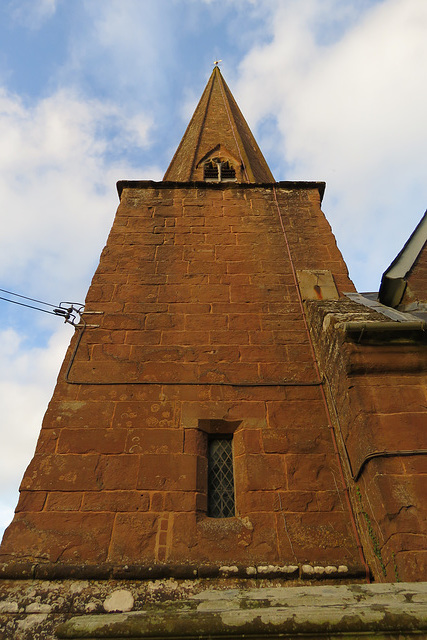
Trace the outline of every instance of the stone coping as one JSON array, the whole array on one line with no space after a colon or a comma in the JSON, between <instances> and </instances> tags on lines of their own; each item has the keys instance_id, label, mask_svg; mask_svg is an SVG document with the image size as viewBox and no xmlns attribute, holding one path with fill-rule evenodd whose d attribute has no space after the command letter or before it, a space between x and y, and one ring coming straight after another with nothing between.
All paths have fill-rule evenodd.
<instances>
[{"instance_id":1,"label":"stone coping","mask_svg":"<svg viewBox=\"0 0 427 640\"><path fill-rule=\"evenodd\" d=\"M404 583L400 584L342 585L335 586L262 588L245 590L233 589L222 591L208 589L185 600L152 605L142 612L131 611L132 595L124 591L115 591L104 605L111 613L92 615L75 616L56 627L56 637L64 639L91 638L211 638L231 637L236 638L270 638L289 637L316 638L320 636L330 639L348 636L354 638L389 637L403 639L408 637L427 638L427 583ZM115 605L122 613L114 613Z\"/></svg>"},{"instance_id":2,"label":"stone coping","mask_svg":"<svg viewBox=\"0 0 427 640\"><path fill-rule=\"evenodd\" d=\"M325 191L326 183L323 181L282 181L270 183L250 183L222 182L216 183L212 182L198 181L187 182L169 181L137 180L119 180L116 185L119 197L120 199L122 192L125 188L134 189L144 189L148 188L163 189L181 189L197 187L199 189L248 189L269 188L276 187L282 189L295 190L318 189L321 201Z\"/></svg>"},{"instance_id":3,"label":"stone coping","mask_svg":"<svg viewBox=\"0 0 427 640\"><path fill-rule=\"evenodd\" d=\"M302 564L276 565L267 563L248 566L233 564L160 564L128 564L119 566L108 564L73 564L39 563L19 563L11 562L0 564L0 579L15 580L26 580L30 579L43 580L59 580L63 579L104 580L114 579L121 580L147 580L173 578L177 579L194 580L205 578L212 578L275 579L342 579L346 580L366 578L366 569L362 566Z\"/></svg>"}]
</instances>

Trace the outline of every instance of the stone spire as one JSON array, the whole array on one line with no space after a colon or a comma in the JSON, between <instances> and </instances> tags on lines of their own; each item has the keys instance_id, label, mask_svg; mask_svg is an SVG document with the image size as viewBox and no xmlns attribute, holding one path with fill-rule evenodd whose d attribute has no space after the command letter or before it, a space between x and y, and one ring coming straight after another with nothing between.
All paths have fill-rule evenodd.
<instances>
[{"instance_id":1,"label":"stone spire","mask_svg":"<svg viewBox=\"0 0 427 640\"><path fill-rule=\"evenodd\" d=\"M231 92L221 74L219 68L215 66L206 87L177 150L164 177L165 181L189 182L198 180L247 182L254 183L274 183L273 176Z\"/></svg>"}]
</instances>

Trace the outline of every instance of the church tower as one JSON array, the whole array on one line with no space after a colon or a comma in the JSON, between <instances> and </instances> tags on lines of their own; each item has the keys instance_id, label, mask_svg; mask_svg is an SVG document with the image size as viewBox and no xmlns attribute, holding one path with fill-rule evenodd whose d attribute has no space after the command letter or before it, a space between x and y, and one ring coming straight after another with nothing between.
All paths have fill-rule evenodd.
<instances>
[{"instance_id":1,"label":"church tower","mask_svg":"<svg viewBox=\"0 0 427 640\"><path fill-rule=\"evenodd\" d=\"M324 182L276 182L218 67L214 68L188 127L162 181L119 181L119 207L44 419L35 454L23 477L17 511L0 547L0 575L5 579L53 580L63 578L104 581L84 610L74 596L89 586L64 586L58 621L95 610L112 581L132 581L133 595L105 598L104 611L130 611L140 594L139 608L152 599L198 597L205 588L283 587L300 589L296 607L306 593L300 584L349 583L425 580L425 482L426 356L425 320L356 292L321 206ZM380 625L375 607L370 626L359 612L337 626L323 626L322 615L311 625L298 627L296 615L279 614L282 635L334 629L359 632L404 628L401 613L412 630L425 628L400 602L397 617L385 616ZM388 274L403 287L410 260L417 264L406 299L425 305L425 223L403 257ZM228 633L224 616L187 618L182 629L178 612L167 627L171 636L209 637ZM80 621L59 631L58 637L147 637L165 632L158 622L141 618L137 633L135 618L117 636L100 633L101 616L91 631L79 630ZM268 634L277 629L254 612L247 628L232 620L233 633ZM320 609L333 592L326 590L317 597ZM358 600L351 590L336 597ZM213 605L208 601L200 606L206 613ZM246 607L244 596L232 606ZM409 404L402 410L398 394ZM261 596L252 594L255 609Z\"/></svg>"},{"instance_id":2,"label":"church tower","mask_svg":"<svg viewBox=\"0 0 427 640\"><path fill-rule=\"evenodd\" d=\"M85 310L66 357L43 424L36 451L22 481L20 503L1 547L2 558L54 563L125 565L142 563L271 565L315 563L364 569L319 375L298 287L297 273L314 298L333 297L354 289L320 206L325 184L275 181L219 69L215 68L163 181L119 181L120 206L87 296Z\"/></svg>"}]
</instances>

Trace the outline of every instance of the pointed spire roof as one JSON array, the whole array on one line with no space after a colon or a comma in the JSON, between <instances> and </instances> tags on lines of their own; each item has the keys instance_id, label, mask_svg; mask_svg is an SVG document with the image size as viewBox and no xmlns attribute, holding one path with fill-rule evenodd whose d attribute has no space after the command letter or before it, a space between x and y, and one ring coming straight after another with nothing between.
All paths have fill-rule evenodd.
<instances>
[{"instance_id":1,"label":"pointed spire roof","mask_svg":"<svg viewBox=\"0 0 427 640\"><path fill-rule=\"evenodd\" d=\"M236 182L265 183L275 182L273 176L231 92L223 78L217 65L215 66L190 122L164 177L164 181L195 181L204 179L204 164L210 160L229 162L236 172Z\"/></svg>"}]
</instances>

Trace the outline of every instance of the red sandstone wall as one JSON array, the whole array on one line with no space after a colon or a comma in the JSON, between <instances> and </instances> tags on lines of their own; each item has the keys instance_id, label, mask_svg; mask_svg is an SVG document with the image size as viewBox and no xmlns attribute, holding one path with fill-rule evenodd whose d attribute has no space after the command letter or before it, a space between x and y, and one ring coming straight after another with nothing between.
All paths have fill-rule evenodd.
<instances>
[{"instance_id":1,"label":"red sandstone wall","mask_svg":"<svg viewBox=\"0 0 427 640\"><path fill-rule=\"evenodd\" d=\"M358 481L361 494L360 508L365 512L366 525L371 524L373 533L368 532L368 541L374 549L377 543L381 552L377 554L380 578L390 580L425 580L427 576L427 461L426 455L416 455L417 450L427 452L427 386L425 377L413 370L413 355L421 356L419 347L395 345L359 348L357 367L360 371L351 378L349 393L349 419L343 431L352 460L354 473L361 469ZM386 452L385 456L371 459L361 468L365 458L375 452ZM398 451L409 452L413 451L415 455L398 455ZM427 356L426 347L421 347L425 362Z\"/></svg>"},{"instance_id":2,"label":"red sandstone wall","mask_svg":"<svg viewBox=\"0 0 427 640\"><path fill-rule=\"evenodd\" d=\"M349 485L353 493L355 506L364 535L364 548L377 581L418 581L427 579L427 432L427 380L424 373L427 367L427 346L422 335L398 334L399 322L394 334L388 332L349 336L335 328L335 323L353 319L350 315L364 311L358 304L350 311L339 303L329 303L326 316L323 303L310 303L310 322L316 336L317 350L322 370L330 385L334 409L331 414L336 416L335 427L347 451L349 463ZM367 320L388 320L368 310L374 317ZM328 318L330 325L324 324L324 317Z\"/></svg>"},{"instance_id":3,"label":"red sandstone wall","mask_svg":"<svg viewBox=\"0 0 427 640\"><path fill-rule=\"evenodd\" d=\"M359 561L323 405L272 189L249 186L195 188L164 183L125 190L108 240L87 297L84 331L79 328L72 342L45 418L35 455L24 476L17 513L5 535L1 550L3 558L86 563L155 561L312 562L356 565ZM321 212L318 190L290 189L278 188L279 203L297 269L330 269L340 290L353 288L329 227ZM237 518L217 519L206 517L206 433L217 428L220 419L233 431Z\"/></svg>"}]
</instances>

